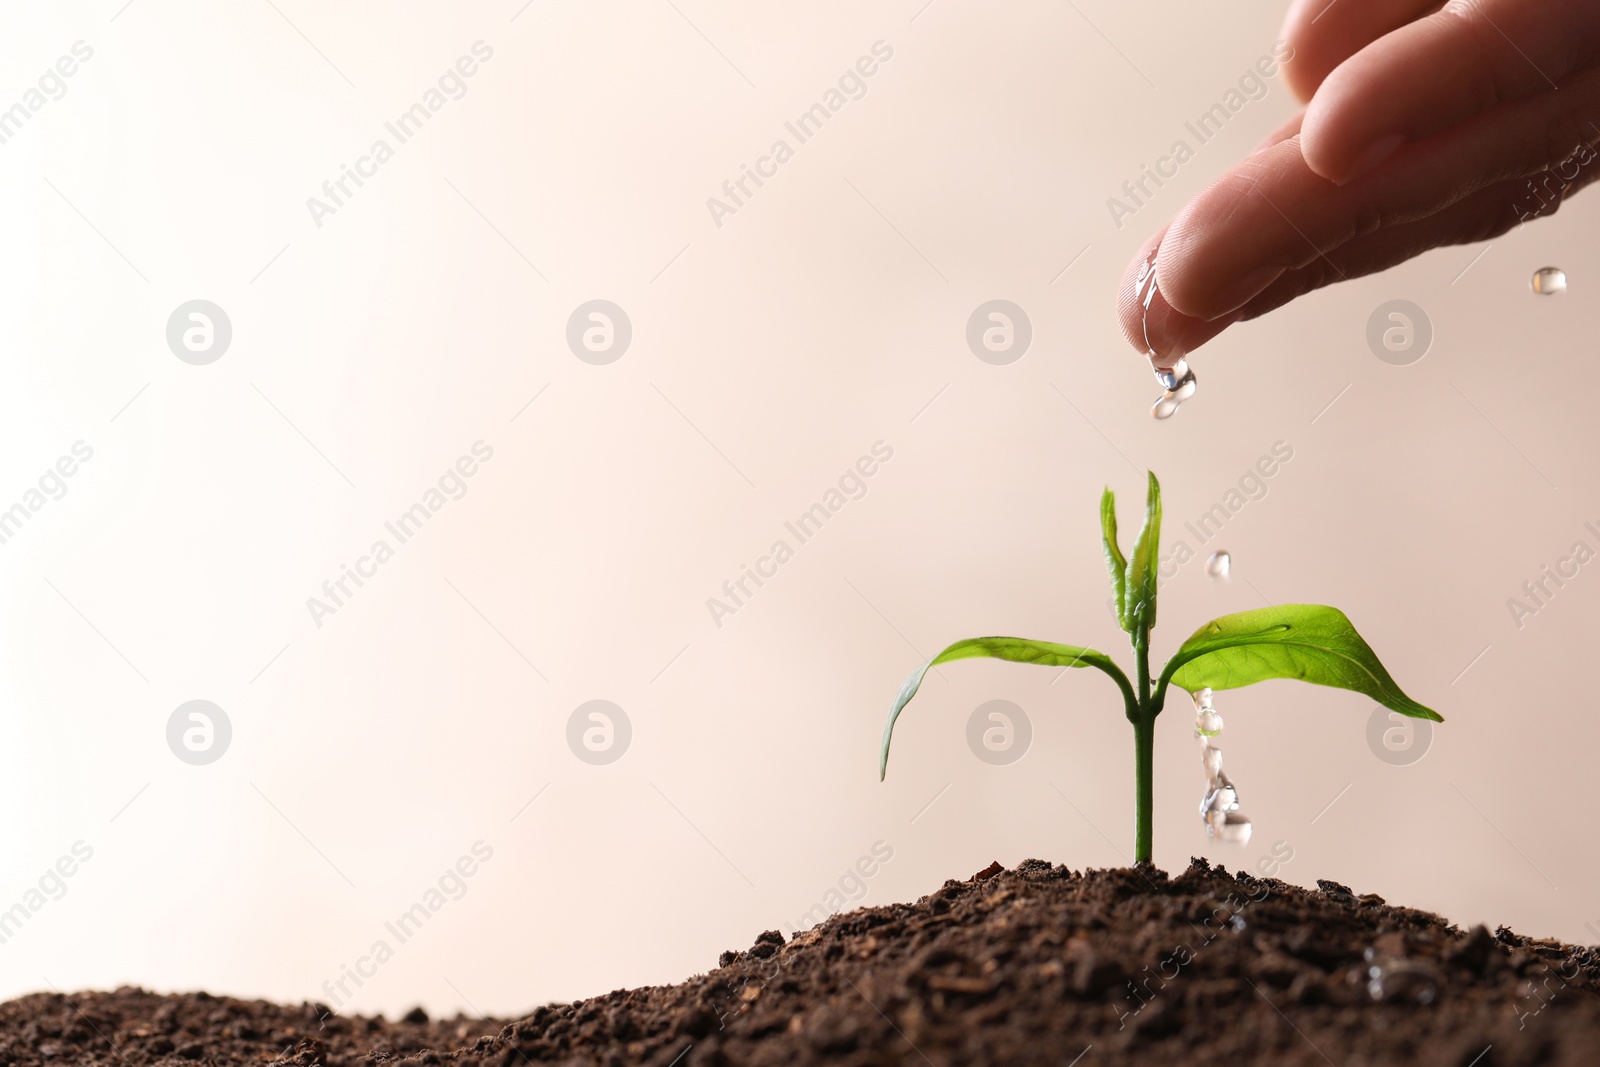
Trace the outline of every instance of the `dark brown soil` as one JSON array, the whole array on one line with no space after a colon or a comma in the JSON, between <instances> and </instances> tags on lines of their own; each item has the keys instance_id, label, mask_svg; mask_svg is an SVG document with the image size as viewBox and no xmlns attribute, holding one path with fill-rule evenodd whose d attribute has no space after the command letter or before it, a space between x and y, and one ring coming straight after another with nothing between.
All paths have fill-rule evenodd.
<instances>
[{"instance_id":1,"label":"dark brown soil","mask_svg":"<svg viewBox=\"0 0 1600 1067\"><path fill-rule=\"evenodd\" d=\"M333 1016L322 1004L292 1006L211 996L205 993L166 996L124 987L111 993L36 994L0 1004L0 1067L46 1064L58 1067L83 1064L129 1067L152 1065L284 1065L398 1063L432 1049L460 1049L503 1028L503 1021L455 1019L447 1022L432 1021L418 1008L397 1023L378 1018Z\"/></svg>"},{"instance_id":2,"label":"dark brown soil","mask_svg":"<svg viewBox=\"0 0 1600 1067\"><path fill-rule=\"evenodd\" d=\"M1032 859L1007 872L996 866L912 903L841 914L787 941L777 932L763 933L747 951L724 953L717 968L679 985L623 991L575 1003L543 1007L521 1021L335 1018L318 1005L289 1007L195 995L163 997L137 990L71 995L40 994L0 1005L0 1067L75 1064L139 1067L156 1064L446 1064L464 1067L524 1064L763 1065L1131 1065L1496 1067L1600 1063L1600 951L1477 928L1464 933L1431 913L1396 907L1328 881L1317 892L1195 863L1175 880L1152 868L1078 872Z\"/></svg>"}]
</instances>

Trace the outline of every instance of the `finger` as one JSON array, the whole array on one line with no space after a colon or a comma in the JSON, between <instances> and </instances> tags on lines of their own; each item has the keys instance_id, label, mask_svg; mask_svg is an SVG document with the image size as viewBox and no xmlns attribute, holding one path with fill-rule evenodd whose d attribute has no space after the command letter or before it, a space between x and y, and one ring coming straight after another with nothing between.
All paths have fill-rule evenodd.
<instances>
[{"instance_id":1,"label":"finger","mask_svg":"<svg viewBox=\"0 0 1600 1067\"><path fill-rule=\"evenodd\" d=\"M1173 309L1160 292L1159 279L1153 284L1148 276L1157 252L1167 231L1163 229L1147 240L1137 256L1131 261L1119 290L1117 312L1123 334L1131 346L1145 355L1154 368L1170 367L1187 353L1226 328L1229 323L1223 320L1213 324L1190 318Z\"/></svg>"},{"instance_id":2,"label":"finger","mask_svg":"<svg viewBox=\"0 0 1600 1067\"><path fill-rule=\"evenodd\" d=\"M1171 310L1158 291L1151 293L1145 288L1149 283L1148 273L1152 267L1152 261L1167 230L1163 228L1148 239L1128 265L1118 290L1117 315L1125 338L1133 348L1154 358L1150 340L1165 330L1163 319Z\"/></svg>"},{"instance_id":3,"label":"finger","mask_svg":"<svg viewBox=\"0 0 1600 1067\"><path fill-rule=\"evenodd\" d=\"M1309 105L1302 133L1303 152L1313 172L1335 182L1347 182L1373 168L1408 141L1418 141L1502 103L1556 90L1558 83L1588 64L1600 42L1600 0L1563 0L1559 13L1549 5L1513 0L1453 0L1436 13L1404 25L1352 56L1325 78Z\"/></svg>"},{"instance_id":4,"label":"finger","mask_svg":"<svg viewBox=\"0 0 1600 1067\"><path fill-rule=\"evenodd\" d=\"M1284 75L1289 86L1303 101L1311 99L1328 74L1346 60L1374 41L1438 7L1440 0L1295 0L1286 17L1280 36L1293 50L1293 59L1284 63Z\"/></svg>"},{"instance_id":5,"label":"finger","mask_svg":"<svg viewBox=\"0 0 1600 1067\"><path fill-rule=\"evenodd\" d=\"M1382 271L1435 248L1486 241L1502 235L1533 215L1551 215L1566 198L1600 177L1600 165L1580 170L1573 179L1545 194L1541 210L1529 208L1539 202L1531 196L1526 179L1511 179L1483 189L1436 215L1379 231L1353 241L1296 270L1289 271L1242 307L1210 321L1195 319L1173 311L1151 321L1151 343L1162 350L1187 355L1235 324L1262 316L1310 292L1335 283Z\"/></svg>"},{"instance_id":6,"label":"finger","mask_svg":"<svg viewBox=\"0 0 1600 1067\"><path fill-rule=\"evenodd\" d=\"M1600 112L1600 69L1571 79L1564 91L1503 105L1442 135L1411 145L1377 172L1343 187L1329 184L1311 171L1301 153L1304 138L1292 139L1249 158L1189 203L1171 223L1160 246L1158 269L1165 300L1191 318L1212 319L1241 306L1281 276L1362 235L1430 216L1481 189L1508 179L1524 177L1568 159L1580 148L1600 142L1600 128L1587 117Z\"/></svg>"},{"instance_id":7,"label":"finger","mask_svg":"<svg viewBox=\"0 0 1600 1067\"><path fill-rule=\"evenodd\" d=\"M1119 299L1118 314L1123 331L1132 346L1145 354L1153 366L1169 366L1204 344L1238 320L1242 312L1209 321L1191 318L1172 309L1157 297L1158 306L1147 316L1138 304ZM1145 333L1148 329L1150 349L1146 348Z\"/></svg>"}]
</instances>

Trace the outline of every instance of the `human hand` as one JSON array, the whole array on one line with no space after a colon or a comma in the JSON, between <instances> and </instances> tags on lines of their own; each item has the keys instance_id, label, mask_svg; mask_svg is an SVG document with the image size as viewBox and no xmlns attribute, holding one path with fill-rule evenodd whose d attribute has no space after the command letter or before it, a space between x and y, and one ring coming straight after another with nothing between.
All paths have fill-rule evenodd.
<instances>
[{"instance_id":1,"label":"human hand","mask_svg":"<svg viewBox=\"0 0 1600 1067\"><path fill-rule=\"evenodd\" d=\"M1283 65L1284 77L1307 107L1189 204L1139 251L1119 291L1118 312L1125 335L1158 366L1169 366L1237 321L1254 318L1322 286L1386 269L1435 247L1487 240L1535 217L1554 213L1561 201L1600 174L1600 0L1453 0L1441 7L1433 0L1293 0L1283 31L1294 57ZM1135 286L1153 253L1159 289L1147 313Z\"/></svg>"}]
</instances>

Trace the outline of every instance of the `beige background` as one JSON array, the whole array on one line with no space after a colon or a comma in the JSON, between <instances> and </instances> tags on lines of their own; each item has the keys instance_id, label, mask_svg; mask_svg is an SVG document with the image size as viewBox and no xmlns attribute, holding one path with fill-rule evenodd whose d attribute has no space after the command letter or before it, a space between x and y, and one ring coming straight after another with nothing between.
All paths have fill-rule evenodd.
<instances>
[{"instance_id":1,"label":"beige background","mask_svg":"<svg viewBox=\"0 0 1600 1067\"><path fill-rule=\"evenodd\" d=\"M812 908L878 840L894 855L866 884L865 903L911 899L989 863L1041 856L1079 867L1122 864L1132 844L1132 736L1105 678L983 662L946 667L903 720L887 784L876 782L874 754L889 698L918 658L959 637L996 631L1095 644L1124 656L1097 550L1096 499L1103 484L1121 491L1128 526L1146 465L1166 484L1170 542L1281 440L1294 455L1214 541L1234 554L1229 583L1187 563L1163 590L1158 657L1208 617L1273 601L1331 601L1348 611L1410 692L1448 717L1420 763L1388 766L1367 744L1368 700L1284 682L1219 696L1227 760L1258 833L1243 849L1208 844L1195 811L1203 782L1181 705L1160 721L1155 859L1174 872L1199 853L1242 868L1286 842L1292 882L1329 878L1452 918L1595 941L1593 653L1600 573L1588 566L1519 630L1505 602L1600 521L1593 460L1592 315L1597 197L1483 248L1446 249L1232 331L1196 356L1200 395L1169 424L1148 418L1154 384L1111 318L1116 280L1141 239L1294 108L1277 78L1120 230L1105 203L1273 47L1278 5L871 3L552 2L421 5L110 0L11 8L0 35L1 107L82 39L95 54L1 151L6 387L0 391L0 507L14 503L78 439L95 455L0 551L1 907L10 907L80 839L94 854L0 951L0 994L120 984L315 999L480 839L494 856L344 1007L498 1012L685 976ZM494 457L345 607L316 627L305 602L481 439ZM714 626L705 603L881 439L894 458L735 615ZM305 204L480 39L494 56L338 213L315 225ZM881 39L894 57L720 229L705 203ZM1027 709L1035 739L1020 763L985 766L963 740L971 710L1000 697ZM1390 367L1366 347L1367 317L1391 298L1422 305L1437 335L1421 363ZM611 366L581 363L564 345L567 316L594 297L626 308L634 341ZM173 308L201 297L227 310L233 345L209 367L180 363L163 338ZM991 367L966 348L968 314L994 297L1022 305L1035 334L1022 360ZM596 697L626 709L634 741L618 763L589 767L566 748L567 716ZM194 768L166 748L167 717L195 697L224 707L235 735L221 761ZM1528 275L1548 262L1570 271L1566 297L1531 296Z\"/></svg>"}]
</instances>

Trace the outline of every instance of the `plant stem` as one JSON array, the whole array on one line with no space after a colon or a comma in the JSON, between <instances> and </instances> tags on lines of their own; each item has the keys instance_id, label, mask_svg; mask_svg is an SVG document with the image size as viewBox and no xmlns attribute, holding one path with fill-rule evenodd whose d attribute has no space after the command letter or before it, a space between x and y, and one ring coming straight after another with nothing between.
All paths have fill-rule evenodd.
<instances>
[{"instance_id":1,"label":"plant stem","mask_svg":"<svg viewBox=\"0 0 1600 1067\"><path fill-rule=\"evenodd\" d=\"M1133 717L1136 745L1136 824L1135 863L1150 862L1152 857L1153 820L1153 757L1154 721L1160 709L1152 703L1148 652L1149 642L1148 629L1140 625L1133 634L1137 673L1138 715Z\"/></svg>"},{"instance_id":2,"label":"plant stem","mask_svg":"<svg viewBox=\"0 0 1600 1067\"><path fill-rule=\"evenodd\" d=\"M1133 636L1133 643L1136 659L1138 697L1141 710L1148 712L1151 705L1151 688L1148 651L1149 647L1148 631L1141 629Z\"/></svg>"},{"instance_id":3,"label":"plant stem","mask_svg":"<svg viewBox=\"0 0 1600 1067\"><path fill-rule=\"evenodd\" d=\"M1152 856L1153 790L1153 759L1154 715L1142 715L1134 724L1136 744L1136 835L1134 863L1150 863Z\"/></svg>"}]
</instances>

